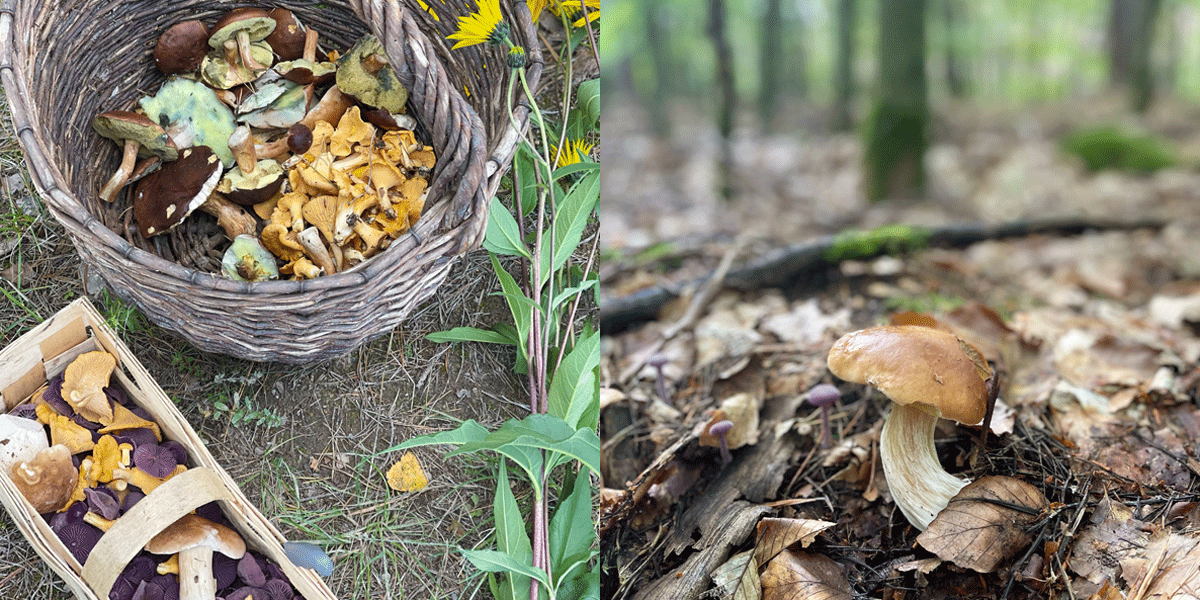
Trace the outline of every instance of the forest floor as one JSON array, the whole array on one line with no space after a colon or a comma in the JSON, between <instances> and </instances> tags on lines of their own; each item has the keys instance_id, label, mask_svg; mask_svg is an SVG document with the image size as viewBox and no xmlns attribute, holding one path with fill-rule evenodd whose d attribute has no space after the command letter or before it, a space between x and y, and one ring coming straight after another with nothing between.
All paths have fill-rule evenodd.
<instances>
[{"instance_id":1,"label":"forest floor","mask_svg":"<svg viewBox=\"0 0 1200 600\"><path fill-rule=\"evenodd\" d=\"M1193 598L1200 589L1200 459L1200 240L1196 236L1200 175L1194 167L1200 136L1194 110L1165 105L1141 120L1123 117L1112 102L1093 101L1017 112L942 106L928 165L927 199L869 205L858 191L860 148L851 136L741 134L735 142L737 199L726 204L714 195L715 135L703 126L681 128L665 143L641 132L638 114L616 108L606 118L609 136L628 158L605 168L601 221L604 256L601 307L657 286L680 294L647 323L607 332L603 356L601 549L608 567L605 593L614 598L696 598L713 590L721 598ZM979 428L941 421L936 452L947 471L981 482L978 491L961 497L980 521L935 523L922 535L893 504L878 458L878 434L888 403L878 391L832 378L825 361L832 342L847 332L884 323L903 311L929 317L979 348L1003 377L986 453L977 453ZM849 260L767 288L707 288L697 282L719 270L723 257L736 269L781 248L845 230L900 224L932 226L1050 220L1065 217L1131 222L1160 221L1154 226L987 240L957 248L931 248L860 261ZM1058 137L1075 126L1101 122L1137 126L1173 142L1189 165L1140 176L1111 172L1089 173L1058 148ZM840 383L842 397L829 414L833 445L822 449L820 411L804 402L807 390L821 382ZM727 465L705 429L718 408L744 432ZM660 374L645 362L652 357L665 361Z\"/></svg>"}]
</instances>

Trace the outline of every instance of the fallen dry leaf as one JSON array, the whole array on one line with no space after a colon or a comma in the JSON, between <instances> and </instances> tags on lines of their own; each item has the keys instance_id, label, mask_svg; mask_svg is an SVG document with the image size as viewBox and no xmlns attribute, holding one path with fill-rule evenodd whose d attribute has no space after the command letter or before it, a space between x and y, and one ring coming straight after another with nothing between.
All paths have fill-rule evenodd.
<instances>
[{"instance_id":1,"label":"fallen dry leaf","mask_svg":"<svg viewBox=\"0 0 1200 600\"><path fill-rule=\"evenodd\" d=\"M752 551L745 551L733 556L712 573L712 578L716 589L720 591L720 597L729 600L760 600L762 596L762 590L757 566L752 560Z\"/></svg>"},{"instance_id":2,"label":"fallen dry leaf","mask_svg":"<svg viewBox=\"0 0 1200 600\"><path fill-rule=\"evenodd\" d=\"M757 543L754 553L756 565L761 566L787 547L799 542L802 548L807 548L815 539L817 534L837 523L819 520L784 518L764 518L757 524Z\"/></svg>"},{"instance_id":3,"label":"fallen dry leaf","mask_svg":"<svg viewBox=\"0 0 1200 600\"><path fill-rule=\"evenodd\" d=\"M1163 599L1192 599L1200 597L1200 538L1159 530L1150 536L1150 541L1138 555L1131 556L1121 561L1122 575L1129 584L1131 589L1140 591L1142 600Z\"/></svg>"},{"instance_id":4,"label":"fallen dry leaf","mask_svg":"<svg viewBox=\"0 0 1200 600\"><path fill-rule=\"evenodd\" d=\"M941 558L962 567L985 573L993 572L999 565L1031 542L1026 530L1047 504L1047 500L1037 488L1020 480L1002 476L988 476L980 479L963 488L917 539L918 543ZM1024 509L1009 508L1005 505L1015 505Z\"/></svg>"},{"instance_id":5,"label":"fallen dry leaf","mask_svg":"<svg viewBox=\"0 0 1200 600\"><path fill-rule=\"evenodd\" d=\"M428 479L417 458L412 452L405 452L397 462L393 464L386 474L387 483L392 489L403 492L419 491L428 485Z\"/></svg>"},{"instance_id":6,"label":"fallen dry leaf","mask_svg":"<svg viewBox=\"0 0 1200 600\"><path fill-rule=\"evenodd\" d=\"M843 568L828 557L817 554L784 550L770 561L761 576L763 600L849 600L851 596L851 588Z\"/></svg>"}]
</instances>

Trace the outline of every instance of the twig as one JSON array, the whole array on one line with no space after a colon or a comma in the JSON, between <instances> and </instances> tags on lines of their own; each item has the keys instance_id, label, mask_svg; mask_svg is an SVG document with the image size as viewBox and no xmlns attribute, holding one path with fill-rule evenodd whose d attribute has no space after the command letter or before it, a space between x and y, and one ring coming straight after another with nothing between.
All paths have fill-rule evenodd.
<instances>
[{"instance_id":1,"label":"twig","mask_svg":"<svg viewBox=\"0 0 1200 600\"><path fill-rule=\"evenodd\" d=\"M623 371L618 381L623 385L627 385L645 365L648 358L659 351L665 344L684 330L692 327L723 285L726 276L732 267L734 259L749 240L745 236L739 236L725 253L718 267L693 299L684 315L672 325L665 329L660 337L652 345L650 350Z\"/></svg>"}]
</instances>

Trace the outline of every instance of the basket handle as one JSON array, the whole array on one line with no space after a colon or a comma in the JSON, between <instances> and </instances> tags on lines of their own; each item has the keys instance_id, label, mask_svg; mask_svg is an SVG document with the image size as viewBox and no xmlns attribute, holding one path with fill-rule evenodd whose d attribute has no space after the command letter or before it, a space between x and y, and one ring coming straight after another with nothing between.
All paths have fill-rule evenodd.
<instances>
[{"instance_id":1,"label":"basket handle","mask_svg":"<svg viewBox=\"0 0 1200 600\"><path fill-rule=\"evenodd\" d=\"M99 598L107 598L118 577L127 565L143 548L147 542L165 528L196 508L215 500L229 500L232 495L214 470L198 466L182 472L165 481L118 519L93 548L82 570L81 577L96 593Z\"/></svg>"},{"instance_id":2,"label":"basket handle","mask_svg":"<svg viewBox=\"0 0 1200 600\"><path fill-rule=\"evenodd\" d=\"M430 180L429 198L437 198L446 193L453 193L438 230L439 234L458 228L483 210L484 216L456 233L456 251L477 246L482 240L482 231L486 221L487 200L485 196L486 176L484 168L487 150L487 136L481 118L449 80L433 46L403 5L396 0L349 0L350 7L370 26L372 32L381 43L400 82L409 92L409 102L418 118L429 130L438 160ZM452 176L461 172L460 179Z\"/></svg>"}]
</instances>

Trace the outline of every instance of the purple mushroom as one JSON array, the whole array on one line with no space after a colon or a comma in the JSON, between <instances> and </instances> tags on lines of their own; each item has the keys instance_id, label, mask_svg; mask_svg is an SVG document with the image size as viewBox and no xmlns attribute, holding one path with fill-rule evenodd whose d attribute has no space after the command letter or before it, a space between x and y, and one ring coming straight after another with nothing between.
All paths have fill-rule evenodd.
<instances>
[{"instance_id":1,"label":"purple mushroom","mask_svg":"<svg viewBox=\"0 0 1200 600\"><path fill-rule=\"evenodd\" d=\"M143 444L136 447L133 452L132 459L135 466L153 477L163 478L171 474L178 465L172 452L168 449L164 448L157 444Z\"/></svg>"},{"instance_id":2,"label":"purple mushroom","mask_svg":"<svg viewBox=\"0 0 1200 600\"><path fill-rule=\"evenodd\" d=\"M261 556L251 552L246 552L238 562L237 573L242 582L247 586L259 588L265 585L267 581L267 577L263 569L262 563L266 561Z\"/></svg>"},{"instance_id":3,"label":"purple mushroom","mask_svg":"<svg viewBox=\"0 0 1200 600\"><path fill-rule=\"evenodd\" d=\"M66 523L54 532L80 564L85 564L88 555L102 536L103 531L81 520Z\"/></svg>"},{"instance_id":4,"label":"purple mushroom","mask_svg":"<svg viewBox=\"0 0 1200 600\"><path fill-rule=\"evenodd\" d=\"M808 394L808 402L813 405L821 408L822 420L822 435L821 444L822 448L828 448L831 444L831 437L828 413L830 407L840 399L840 390L834 385L827 383L820 383L811 388Z\"/></svg>"},{"instance_id":5,"label":"purple mushroom","mask_svg":"<svg viewBox=\"0 0 1200 600\"><path fill-rule=\"evenodd\" d=\"M720 441L720 448L722 465L731 462L732 456L728 449L727 435L734 425L732 421L728 420L722 420L715 423L710 426L708 432L713 435L717 436Z\"/></svg>"},{"instance_id":6,"label":"purple mushroom","mask_svg":"<svg viewBox=\"0 0 1200 600\"><path fill-rule=\"evenodd\" d=\"M153 430L146 428L136 428L123 431L114 436L119 443L128 443L136 448L144 444L157 444L158 439Z\"/></svg>"},{"instance_id":7,"label":"purple mushroom","mask_svg":"<svg viewBox=\"0 0 1200 600\"><path fill-rule=\"evenodd\" d=\"M97 514L106 519L111 520L117 519L120 515L121 511L121 505L113 491L106 487L89 488L84 489L86 505L90 511Z\"/></svg>"},{"instance_id":8,"label":"purple mushroom","mask_svg":"<svg viewBox=\"0 0 1200 600\"><path fill-rule=\"evenodd\" d=\"M271 579L263 586L268 594L269 600L289 600L295 596L295 591L291 584L286 579Z\"/></svg>"}]
</instances>

